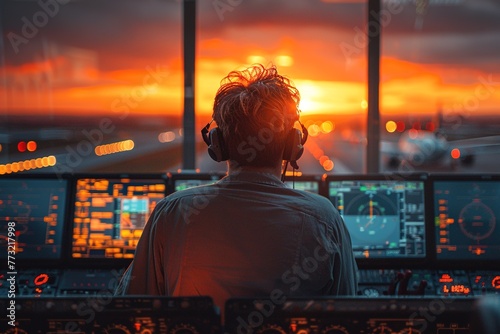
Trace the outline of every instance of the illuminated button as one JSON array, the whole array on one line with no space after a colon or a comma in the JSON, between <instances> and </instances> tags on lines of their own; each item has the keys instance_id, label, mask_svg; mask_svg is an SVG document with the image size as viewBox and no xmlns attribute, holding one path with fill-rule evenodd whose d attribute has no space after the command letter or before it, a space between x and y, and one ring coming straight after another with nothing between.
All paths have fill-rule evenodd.
<instances>
[{"instance_id":1,"label":"illuminated button","mask_svg":"<svg viewBox=\"0 0 500 334\"><path fill-rule=\"evenodd\" d=\"M40 274L34 278L34 283L36 286L42 285L48 282L49 278L50 277L46 274Z\"/></svg>"},{"instance_id":2,"label":"illuminated button","mask_svg":"<svg viewBox=\"0 0 500 334\"><path fill-rule=\"evenodd\" d=\"M500 276L495 276L492 280L492 287L496 289L500 289Z\"/></svg>"},{"instance_id":3,"label":"illuminated button","mask_svg":"<svg viewBox=\"0 0 500 334\"><path fill-rule=\"evenodd\" d=\"M439 282L444 283L449 283L453 282L453 278L448 274L442 274L440 280L439 278Z\"/></svg>"}]
</instances>

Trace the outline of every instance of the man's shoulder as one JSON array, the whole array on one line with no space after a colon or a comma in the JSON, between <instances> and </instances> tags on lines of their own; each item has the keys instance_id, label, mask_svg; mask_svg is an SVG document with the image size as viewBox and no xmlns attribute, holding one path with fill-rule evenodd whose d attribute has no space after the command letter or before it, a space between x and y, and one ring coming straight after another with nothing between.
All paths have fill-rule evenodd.
<instances>
[{"instance_id":1,"label":"man's shoulder","mask_svg":"<svg viewBox=\"0 0 500 334\"><path fill-rule=\"evenodd\" d=\"M205 194L210 194L219 192L215 184L204 184L202 185L192 186L192 187L177 191L174 192L170 194L165 198L168 199L177 199L179 198L195 196Z\"/></svg>"},{"instance_id":2,"label":"man's shoulder","mask_svg":"<svg viewBox=\"0 0 500 334\"><path fill-rule=\"evenodd\" d=\"M295 199L297 203L301 208L310 212L319 214L323 215L326 213L331 214L332 212L334 213L337 211L330 200L322 195L312 192L303 190L291 189L295 195Z\"/></svg>"}]
</instances>

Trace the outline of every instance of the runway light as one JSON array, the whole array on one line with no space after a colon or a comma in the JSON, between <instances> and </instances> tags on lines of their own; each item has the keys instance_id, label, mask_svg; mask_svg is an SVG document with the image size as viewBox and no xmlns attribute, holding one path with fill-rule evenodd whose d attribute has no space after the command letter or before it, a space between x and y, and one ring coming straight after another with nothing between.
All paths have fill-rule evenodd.
<instances>
[{"instance_id":1,"label":"runway light","mask_svg":"<svg viewBox=\"0 0 500 334\"><path fill-rule=\"evenodd\" d=\"M452 158L455 159L456 159L460 158L461 154L459 149L457 148L453 148L455 149L452 149L450 153Z\"/></svg>"},{"instance_id":2,"label":"runway light","mask_svg":"<svg viewBox=\"0 0 500 334\"><path fill-rule=\"evenodd\" d=\"M386 127L385 125L387 132L392 133L396 131L397 127L397 126L396 122L395 122L391 120L386 122Z\"/></svg>"},{"instance_id":3,"label":"runway light","mask_svg":"<svg viewBox=\"0 0 500 334\"><path fill-rule=\"evenodd\" d=\"M0 175L20 172L28 170L35 169L50 167L54 166L57 162L56 156L47 156L39 158L20 161L4 164L0 164Z\"/></svg>"},{"instance_id":4,"label":"runway light","mask_svg":"<svg viewBox=\"0 0 500 334\"><path fill-rule=\"evenodd\" d=\"M320 127L316 124L312 124L312 125L308 127L308 134L313 137L319 136L318 135L320 131Z\"/></svg>"},{"instance_id":5,"label":"runway light","mask_svg":"<svg viewBox=\"0 0 500 334\"><path fill-rule=\"evenodd\" d=\"M27 148L27 145L25 141L20 141L17 146L19 152L25 152Z\"/></svg>"},{"instance_id":6,"label":"runway light","mask_svg":"<svg viewBox=\"0 0 500 334\"><path fill-rule=\"evenodd\" d=\"M436 127L435 126L434 122L430 121L428 122L427 122L425 127L427 131L434 132Z\"/></svg>"},{"instance_id":7,"label":"runway light","mask_svg":"<svg viewBox=\"0 0 500 334\"><path fill-rule=\"evenodd\" d=\"M326 161L330 160L328 156L324 155L322 156L318 159L319 163L323 166L324 165Z\"/></svg>"},{"instance_id":8,"label":"runway light","mask_svg":"<svg viewBox=\"0 0 500 334\"><path fill-rule=\"evenodd\" d=\"M159 142L163 143L172 142L176 137L175 133L171 131L166 131L168 132L163 132L158 135L158 138Z\"/></svg>"},{"instance_id":9,"label":"runway light","mask_svg":"<svg viewBox=\"0 0 500 334\"><path fill-rule=\"evenodd\" d=\"M131 140L124 140L126 141L122 141L103 145L96 146L94 150L94 151L97 156L101 156L111 154L132 150L134 147L134 142Z\"/></svg>"},{"instance_id":10,"label":"runway light","mask_svg":"<svg viewBox=\"0 0 500 334\"><path fill-rule=\"evenodd\" d=\"M33 152L37 149L37 145L35 141L29 141L27 144L27 150L31 152Z\"/></svg>"},{"instance_id":11,"label":"runway light","mask_svg":"<svg viewBox=\"0 0 500 334\"><path fill-rule=\"evenodd\" d=\"M397 124L397 129L395 129L399 132L401 132L405 131L406 127L404 122L403 121L399 121L395 123Z\"/></svg>"},{"instance_id":12,"label":"runway light","mask_svg":"<svg viewBox=\"0 0 500 334\"><path fill-rule=\"evenodd\" d=\"M335 129L335 124L330 121L326 121L321 124L321 129L323 133L327 134L331 132Z\"/></svg>"},{"instance_id":13,"label":"runway light","mask_svg":"<svg viewBox=\"0 0 500 334\"><path fill-rule=\"evenodd\" d=\"M329 171L333 170L334 166L334 162L333 161L328 159L328 160L325 161L322 165L325 170L325 171Z\"/></svg>"}]
</instances>

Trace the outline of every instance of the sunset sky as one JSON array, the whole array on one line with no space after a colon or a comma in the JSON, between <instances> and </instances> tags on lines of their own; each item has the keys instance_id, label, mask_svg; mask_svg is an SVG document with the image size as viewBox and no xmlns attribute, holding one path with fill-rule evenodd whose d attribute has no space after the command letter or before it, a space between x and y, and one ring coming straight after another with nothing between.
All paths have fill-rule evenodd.
<instances>
[{"instance_id":1,"label":"sunset sky","mask_svg":"<svg viewBox=\"0 0 500 334\"><path fill-rule=\"evenodd\" d=\"M125 111L148 114L182 113L183 86L181 1L110 1L75 1L62 5L53 0L52 7L43 8L35 1L2 1L0 6L0 27L4 42L0 46L0 114L36 113L109 114ZM302 93L302 113L345 114L366 113L367 78L366 5L360 1L259 0L245 1L221 1L198 1L196 77L196 113L208 114L221 78L231 71L252 63L276 64L281 73L291 78ZM381 113L433 113L439 108L457 111L500 114L500 3L495 0L422 1L426 6L419 12L413 0L384 1L381 74Z\"/></svg>"}]
</instances>

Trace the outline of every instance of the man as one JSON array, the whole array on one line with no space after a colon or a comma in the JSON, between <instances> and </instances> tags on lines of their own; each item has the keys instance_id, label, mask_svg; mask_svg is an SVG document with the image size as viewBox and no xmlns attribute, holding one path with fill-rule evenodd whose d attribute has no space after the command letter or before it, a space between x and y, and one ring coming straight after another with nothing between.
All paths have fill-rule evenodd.
<instances>
[{"instance_id":1,"label":"man","mask_svg":"<svg viewBox=\"0 0 500 334\"><path fill-rule=\"evenodd\" d=\"M228 175L215 184L196 187L174 193L158 203L147 224L137 247L134 260L121 282L121 291L128 294L179 296L203 295L212 297L216 305L222 308L229 297L256 297L277 296L281 299L294 296L355 295L357 286L356 265L352 251L350 237L341 217L329 200L319 195L288 188L279 178L284 173L283 160L296 166L295 161L301 156L307 133L293 127L299 119L298 108L300 97L298 90L273 67L268 68L258 65L242 71L233 71L223 81L215 97L212 118L218 125L209 131L210 123L203 129L203 136L209 147L210 156L217 161L227 161Z\"/></svg>"}]
</instances>

